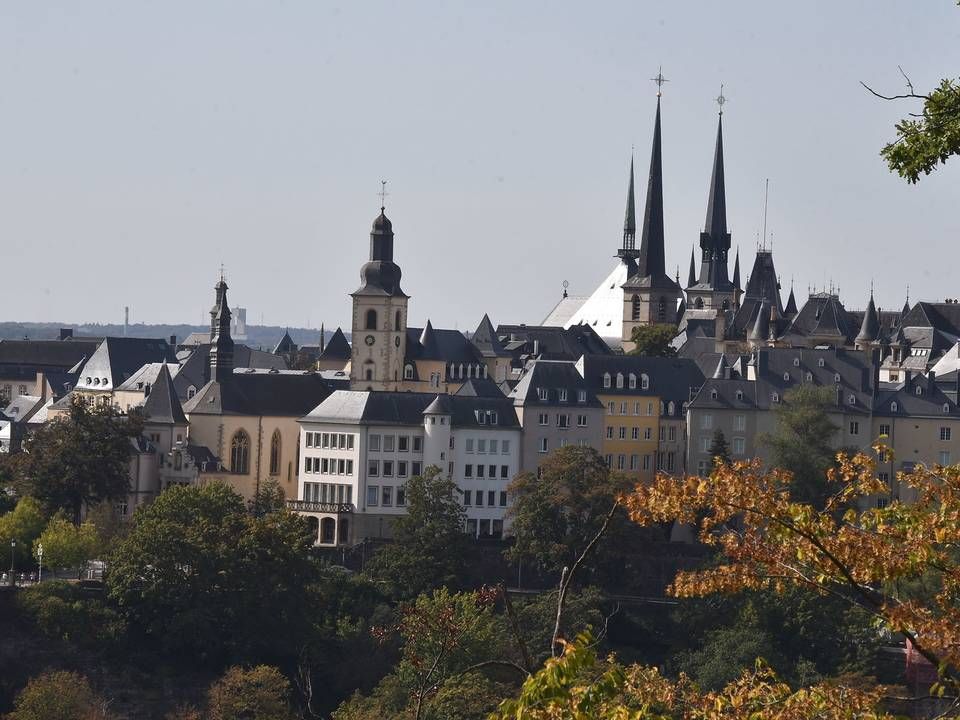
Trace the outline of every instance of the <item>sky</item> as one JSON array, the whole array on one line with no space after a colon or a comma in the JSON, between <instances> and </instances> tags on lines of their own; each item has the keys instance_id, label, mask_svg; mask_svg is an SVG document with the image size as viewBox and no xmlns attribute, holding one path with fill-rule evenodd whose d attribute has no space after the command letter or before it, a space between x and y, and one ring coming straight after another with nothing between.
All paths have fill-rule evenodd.
<instances>
[{"instance_id":1,"label":"sky","mask_svg":"<svg viewBox=\"0 0 960 720\"><path fill-rule=\"evenodd\" d=\"M960 69L960 10L953 1L895 2L882 0L677 2L318 2L225 0L144 2L1 0L0 15L0 278L4 290L0 321L119 322L127 305L133 322L204 322L222 262L234 304L248 308L248 322L313 327L350 326L350 299L369 249L369 227L379 210L380 179L388 180L386 202L410 307L410 324L474 329L485 311L495 323L539 323L559 299L565 279L573 294L589 294L610 271L621 237L631 147L636 146L638 213L642 213L656 99L652 79L663 67L663 159L667 265L684 277L704 219L717 119L715 100L723 83L728 224L747 273L762 226L765 178L770 184L767 225L785 300L792 279L801 304L809 286L837 285L848 309L865 307L872 281L880 308L900 308L909 283L911 301L958 297L956 262L960 223L960 158L913 187L889 172L878 153L909 104L878 101L858 84L862 80L888 93L903 90L899 64L921 90Z\"/></svg>"}]
</instances>

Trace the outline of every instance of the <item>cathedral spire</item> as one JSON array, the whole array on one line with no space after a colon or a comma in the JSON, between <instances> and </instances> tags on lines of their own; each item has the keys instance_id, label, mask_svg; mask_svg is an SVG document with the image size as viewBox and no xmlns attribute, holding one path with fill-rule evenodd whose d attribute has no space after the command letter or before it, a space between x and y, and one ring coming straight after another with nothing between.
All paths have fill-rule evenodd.
<instances>
[{"instance_id":1,"label":"cathedral spire","mask_svg":"<svg viewBox=\"0 0 960 720\"><path fill-rule=\"evenodd\" d=\"M733 279L733 284L736 289L741 289L740 269L739 256L739 248L737 248L734 270Z\"/></svg>"},{"instance_id":2,"label":"cathedral spire","mask_svg":"<svg viewBox=\"0 0 960 720\"><path fill-rule=\"evenodd\" d=\"M636 252L636 222L635 199L634 162L633 156L631 153L630 171L629 175L628 192L625 215L622 249L619 253L620 257L635 256Z\"/></svg>"},{"instance_id":3,"label":"cathedral spire","mask_svg":"<svg viewBox=\"0 0 960 720\"><path fill-rule=\"evenodd\" d=\"M646 276L657 277L665 275L664 225L663 208L661 129L660 98L658 94L646 199L641 236L641 244L638 265L638 273L641 277Z\"/></svg>"},{"instance_id":4,"label":"cathedral spire","mask_svg":"<svg viewBox=\"0 0 960 720\"><path fill-rule=\"evenodd\" d=\"M704 231L712 236L720 235L727 233L726 218L724 165L722 131L722 113L718 120L718 126L716 144Z\"/></svg>"},{"instance_id":5,"label":"cathedral spire","mask_svg":"<svg viewBox=\"0 0 960 720\"><path fill-rule=\"evenodd\" d=\"M693 286L696 284L697 280L695 265L695 252L694 248L691 248L691 254L688 278L687 286L688 288Z\"/></svg>"},{"instance_id":6,"label":"cathedral spire","mask_svg":"<svg viewBox=\"0 0 960 720\"><path fill-rule=\"evenodd\" d=\"M728 291L732 289L728 274L728 253L730 246L730 234L727 230L722 129L722 105L718 121L718 126L716 143L704 230L701 234L700 241L702 256L699 284L707 286L716 291ZM718 102L723 98L722 92Z\"/></svg>"},{"instance_id":7,"label":"cathedral spire","mask_svg":"<svg viewBox=\"0 0 960 720\"><path fill-rule=\"evenodd\" d=\"M880 327L879 317L875 306L872 286L871 293L867 308L864 315L860 331L855 339L857 345L865 346L876 341L879 335Z\"/></svg>"},{"instance_id":8,"label":"cathedral spire","mask_svg":"<svg viewBox=\"0 0 960 720\"><path fill-rule=\"evenodd\" d=\"M212 381L219 382L225 382L232 376L233 368L234 345L231 335L231 313L227 299L227 286L222 277L216 286L217 301L213 313L213 333L211 338L210 359L210 376Z\"/></svg>"}]
</instances>

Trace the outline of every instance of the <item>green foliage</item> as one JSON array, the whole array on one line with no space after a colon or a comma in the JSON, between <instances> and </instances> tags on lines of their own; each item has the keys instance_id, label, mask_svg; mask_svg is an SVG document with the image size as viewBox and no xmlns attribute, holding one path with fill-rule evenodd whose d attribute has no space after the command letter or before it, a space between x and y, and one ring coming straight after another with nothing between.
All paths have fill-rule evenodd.
<instances>
[{"instance_id":1,"label":"green foliage","mask_svg":"<svg viewBox=\"0 0 960 720\"><path fill-rule=\"evenodd\" d=\"M31 497L23 497L17 503L16 507L11 511L0 517L0 557L6 560L0 567L6 569L10 559L10 546L11 540L16 540L16 546L13 552L16 566L22 570L28 565L32 565L31 549L33 543L40 535L44 528L45 518L39 503Z\"/></svg>"},{"instance_id":2,"label":"green foliage","mask_svg":"<svg viewBox=\"0 0 960 720\"><path fill-rule=\"evenodd\" d=\"M718 461L728 465L731 461L729 445L721 429L717 429L714 433L712 441L710 446L709 451L714 463Z\"/></svg>"},{"instance_id":3,"label":"green foliage","mask_svg":"<svg viewBox=\"0 0 960 720\"><path fill-rule=\"evenodd\" d=\"M478 672L469 672L450 679L439 688L425 717L429 720L486 720L496 710L500 703L512 690L510 686L490 679Z\"/></svg>"},{"instance_id":4,"label":"green foliage","mask_svg":"<svg viewBox=\"0 0 960 720\"><path fill-rule=\"evenodd\" d=\"M99 549L99 537L93 523L85 522L78 527L60 513L51 518L40 536L33 544L33 554L39 561L38 548L42 543L43 551L43 561L47 568L80 568L96 556Z\"/></svg>"},{"instance_id":5,"label":"green foliage","mask_svg":"<svg viewBox=\"0 0 960 720\"><path fill-rule=\"evenodd\" d=\"M443 476L437 467L428 467L423 476L411 478L406 485L407 513L396 518L393 525L394 537L393 542L379 549L365 569L370 576L389 585L397 597L409 599L429 590L440 587L460 588L465 571L465 558L468 539L464 532L465 514L458 500L459 491L453 481Z\"/></svg>"},{"instance_id":6,"label":"green foliage","mask_svg":"<svg viewBox=\"0 0 960 720\"><path fill-rule=\"evenodd\" d=\"M678 351L670 345L678 333L673 325L661 324L655 324L634 327L631 334L631 341L635 347L627 354L657 357L675 357Z\"/></svg>"},{"instance_id":7,"label":"green foliage","mask_svg":"<svg viewBox=\"0 0 960 720\"><path fill-rule=\"evenodd\" d=\"M98 552L106 556L111 552L115 543L129 532L131 525L125 522L112 503L105 501L88 507L86 511L86 520L96 528Z\"/></svg>"},{"instance_id":8,"label":"green foliage","mask_svg":"<svg viewBox=\"0 0 960 720\"><path fill-rule=\"evenodd\" d=\"M810 503L821 508L828 491L826 475L829 468L834 464L836 451L832 443L838 429L827 413L835 398L831 388L802 385L787 392L782 403L774 411L777 423L776 431L761 435L759 440L771 450L773 466L792 472L791 495L795 501Z\"/></svg>"},{"instance_id":9,"label":"green foliage","mask_svg":"<svg viewBox=\"0 0 960 720\"><path fill-rule=\"evenodd\" d=\"M105 605L100 598L87 596L77 585L62 581L52 580L25 588L18 594L18 604L28 617L32 618L41 632L47 637L69 641L85 647L107 648L119 645L124 639L126 628L122 618L111 608Z\"/></svg>"},{"instance_id":10,"label":"green foliage","mask_svg":"<svg viewBox=\"0 0 960 720\"><path fill-rule=\"evenodd\" d=\"M508 559L534 561L547 570L557 571L572 564L599 530L619 495L630 488L630 482L623 476L610 471L601 455L593 448L568 446L554 450L542 464L540 478L533 472L521 472L509 486L514 501L508 511L516 543L506 552ZM588 563L595 565L600 561L596 557L605 548L611 547L610 539L627 523L625 513L617 512L614 517L607 536L601 539Z\"/></svg>"},{"instance_id":11,"label":"green foliage","mask_svg":"<svg viewBox=\"0 0 960 720\"><path fill-rule=\"evenodd\" d=\"M261 517L269 513L281 511L286 507L285 496L280 484L275 480L267 480L258 487L253 497L248 503L250 512L257 517Z\"/></svg>"},{"instance_id":12,"label":"green foliage","mask_svg":"<svg viewBox=\"0 0 960 720\"><path fill-rule=\"evenodd\" d=\"M279 670L273 667L261 665L247 669L239 667L230 668L223 676L211 686L207 694L207 711L205 717L209 720L293 720L294 716L289 703L290 683Z\"/></svg>"},{"instance_id":13,"label":"green foliage","mask_svg":"<svg viewBox=\"0 0 960 720\"><path fill-rule=\"evenodd\" d=\"M64 508L77 523L83 506L125 498L129 490L129 462L132 451L130 439L140 434L143 423L135 413L123 418L112 406L93 406L81 399L75 399L68 414L43 425L32 434L25 446L26 452L17 467L17 483L21 494L35 496L50 513Z\"/></svg>"},{"instance_id":14,"label":"green foliage","mask_svg":"<svg viewBox=\"0 0 960 720\"><path fill-rule=\"evenodd\" d=\"M899 121L896 125L897 139L882 148L881 154L887 162L891 171L896 172L910 183L917 183L922 175L928 175L953 156L960 154L960 83L952 79L943 79L937 88L926 95L914 97L924 100L920 114Z\"/></svg>"},{"instance_id":15,"label":"green foliage","mask_svg":"<svg viewBox=\"0 0 960 720\"><path fill-rule=\"evenodd\" d=\"M520 632L535 664L543 663L552 653L552 638L556 620L557 604L557 591L539 593L524 600L513 600ZM603 609L604 603L599 590L591 586L578 590L570 590L566 595L562 617L560 638L572 638L591 628L599 630L603 626L605 614Z\"/></svg>"},{"instance_id":16,"label":"green foliage","mask_svg":"<svg viewBox=\"0 0 960 720\"><path fill-rule=\"evenodd\" d=\"M310 554L311 536L303 519L284 510L255 519L246 510L241 496L221 483L170 488L149 505L138 507L133 530L117 545L111 557L107 585L109 595L130 623L171 651L193 651L204 657L223 655L243 659L263 653L290 652L301 646L311 625L310 612L317 567Z\"/></svg>"},{"instance_id":17,"label":"green foliage","mask_svg":"<svg viewBox=\"0 0 960 720\"><path fill-rule=\"evenodd\" d=\"M86 678L76 673L60 671L47 673L31 680L16 698L14 711L7 716L9 720L108 720L112 717L106 710L106 702L95 694Z\"/></svg>"}]
</instances>

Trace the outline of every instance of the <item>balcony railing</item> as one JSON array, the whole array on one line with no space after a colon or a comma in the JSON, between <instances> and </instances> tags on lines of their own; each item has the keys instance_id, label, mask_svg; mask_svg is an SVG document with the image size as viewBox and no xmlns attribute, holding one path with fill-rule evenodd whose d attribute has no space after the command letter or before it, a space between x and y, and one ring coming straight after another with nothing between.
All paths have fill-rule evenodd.
<instances>
[{"instance_id":1,"label":"balcony railing","mask_svg":"<svg viewBox=\"0 0 960 720\"><path fill-rule=\"evenodd\" d=\"M294 500L287 500L286 503L288 509L295 512L311 512L334 513L352 513L354 509L353 505L349 503L328 503L316 501Z\"/></svg>"}]
</instances>

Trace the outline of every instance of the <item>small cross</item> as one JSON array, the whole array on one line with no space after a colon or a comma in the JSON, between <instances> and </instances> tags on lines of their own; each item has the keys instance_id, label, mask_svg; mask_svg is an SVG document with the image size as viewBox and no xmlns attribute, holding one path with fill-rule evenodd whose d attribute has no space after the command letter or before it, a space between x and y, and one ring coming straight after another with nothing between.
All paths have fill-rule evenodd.
<instances>
[{"instance_id":1,"label":"small cross","mask_svg":"<svg viewBox=\"0 0 960 720\"><path fill-rule=\"evenodd\" d=\"M379 194L381 201L381 211L385 211L385 197L389 195L386 191L387 180L381 180L381 190Z\"/></svg>"},{"instance_id":2,"label":"small cross","mask_svg":"<svg viewBox=\"0 0 960 720\"><path fill-rule=\"evenodd\" d=\"M722 115L723 111L723 106L727 101L723 93L723 84L721 84L720 94L715 100L718 105L719 109L719 114Z\"/></svg>"},{"instance_id":3,"label":"small cross","mask_svg":"<svg viewBox=\"0 0 960 720\"><path fill-rule=\"evenodd\" d=\"M662 85L668 81L662 74L662 65L658 70L658 75L654 78L650 79L658 86L657 96L660 97L662 93Z\"/></svg>"}]
</instances>

